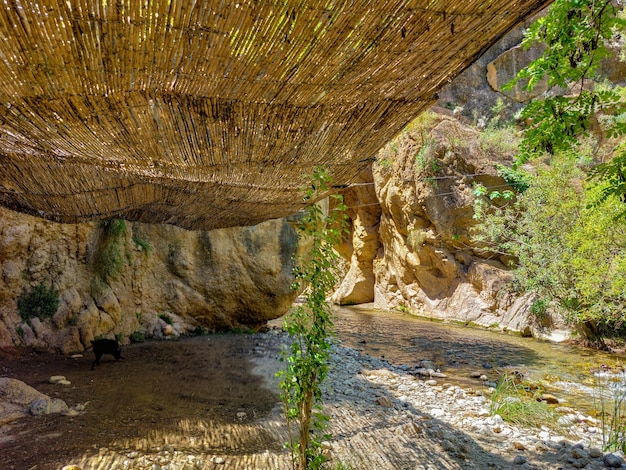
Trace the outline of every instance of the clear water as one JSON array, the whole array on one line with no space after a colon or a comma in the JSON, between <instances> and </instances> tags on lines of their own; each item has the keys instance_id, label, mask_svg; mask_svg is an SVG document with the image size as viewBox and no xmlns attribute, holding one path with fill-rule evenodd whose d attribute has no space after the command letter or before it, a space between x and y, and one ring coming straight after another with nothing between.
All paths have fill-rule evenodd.
<instances>
[{"instance_id":1,"label":"clear water","mask_svg":"<svg viewBox=\"0 0 626 470\"><path fill-rule=\"evenodd\" d=\"M496 381L500 373L513 369L522 372L526 380L540 384L549 392L571 404L586 410L593 406L593 397L605 382L617 390L626 388L626 357L566 344L559 344L451 323L433 321L394 311L375 309L370 306L353 306L349 307L335 307L335 329L337 337L345 346L351 347L372 356L382 358L397 366L415 367L422 360L432 361L447 377L443 381L454 384L478 388L482 386L480 380L470 377L472 371L487 375L490 381Z\"/></svg>"}]
</instances>

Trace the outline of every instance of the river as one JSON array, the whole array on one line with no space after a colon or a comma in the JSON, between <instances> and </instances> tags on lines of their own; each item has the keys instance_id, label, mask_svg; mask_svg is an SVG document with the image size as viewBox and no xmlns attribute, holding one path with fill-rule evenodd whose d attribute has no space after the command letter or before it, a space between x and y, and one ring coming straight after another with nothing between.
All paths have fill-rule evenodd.
<instances>
[{"instance_id":1,"label":"river","mask_svg":"<svg viewBox=\"0 0 626 470\"><path fill-rule=\"evenodd\" d=\"M374 308L370 305L344 307L335 307L335 329L337 338L346 346L351 347L369 355L385 359L396 366L402 365L413 369L423 360L433 362L447 376L446 381L466 387L482 387L480 380L469 376L478 372L487 376L490 381L495 381L502 372L512 370L522 372L527 381L540 386L563 401L590 412L600 391L610 387L626 394L626 356L578 347L570 344L560 344L479 328L446 322L428 320L400 312Z\"/></svg>"}]
</instances>

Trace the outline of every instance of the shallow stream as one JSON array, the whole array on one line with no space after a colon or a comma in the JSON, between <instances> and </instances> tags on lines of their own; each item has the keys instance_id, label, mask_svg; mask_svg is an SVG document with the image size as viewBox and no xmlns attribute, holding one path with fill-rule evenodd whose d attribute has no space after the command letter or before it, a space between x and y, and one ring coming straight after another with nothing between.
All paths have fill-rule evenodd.
<instances>
[{"instance_id":1,"label":"shallow stream","mask_svg":"<svg viewBox=\"0 0 626 470\"><path fill-rule=\"evenodd\" d=\"M601 391L612 394L608 387L618 388L626 393L626 357L578 347L568 344L559 344L493 331L420 318L399 312L378 309L366 306L336 307L335 327L337 338L345 345L376 357L383 357L393 365L405 365L410 372L423 361L432 361L447 377L442 381L467 387L479 388L484 386L480 379L469 377L479 372L487 376L489 381L497 381L499 375L507 371L517 371L522 373L526 381L545 387L546 391L567 403L592 412Z\"/></svg>"}]
</instances>

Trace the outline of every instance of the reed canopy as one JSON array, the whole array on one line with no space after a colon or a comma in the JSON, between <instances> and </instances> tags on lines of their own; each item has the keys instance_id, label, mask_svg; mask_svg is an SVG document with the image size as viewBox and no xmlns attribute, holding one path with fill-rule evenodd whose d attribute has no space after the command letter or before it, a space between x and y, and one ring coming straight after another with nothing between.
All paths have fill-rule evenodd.
<instances>
[{"instance_id":1,"label":"reed canopy","mask_svg":"<svg viewBox=\"0 0 626 470\"><path fill-rule=\"evenodd\" d=\"M4 0L0 5L0 205L61 222L116 218L202 229L251 224L294 213L302 207L302 189L316 165L326 166L336 186L348 185L371 161L377 151L434 101L438 89L472 63L489 46L525 18L550 2L546 0Z\"/></svg>"}]
</instances>

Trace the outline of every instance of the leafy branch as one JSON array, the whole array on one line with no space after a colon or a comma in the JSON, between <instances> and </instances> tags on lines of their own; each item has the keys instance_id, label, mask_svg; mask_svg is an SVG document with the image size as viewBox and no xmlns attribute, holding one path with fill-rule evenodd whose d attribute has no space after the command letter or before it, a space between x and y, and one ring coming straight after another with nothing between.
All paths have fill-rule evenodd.
<instances>
[{"instance_id":1,"label":"leafy branch","mask_svg":"<svg viewBox=\"0 0 626 470\"><path fill-rule=\"evenodd\" d=\"M524 68L506 87L511 88L519 81L525 82L524 89L531 90L546 77L550 87L559 87L567 91L568 95L550 96L544 99L531 102L521 113L521 119L530 124L525 133L517 163L519 165L545 152L552 155L573 150L578 146L578 138L588 134L592 117L599 112L616 116L626 111L626 105L616 89L600 89L586 83L597 76L601 59L610 56L609 43L626 28L626 20L621 16L619 7L609 0L556 0L545 17L541 18L530 27L522 44L525 49L537 44L544 44L545 50L541 57ZM606 131L609 136L626 135L626 125L617 122Z\"/></svg>"},{"instance_id":2,"label":"leafy branch","mask_svg":"<svg viewBox=\"0 0 626 470\"><path fill-rule=\"evenodd\" d=\"M320 469L326 460L320 449L322 441L330 437L325 431L330 418L322 412L322 384L327 375L333 325L331 308L326 299L336 285L336 268L339 256L332 247L340 241L346 227L345 207L340 196L331 196L339 201L338 206L327 215L316 202L328 191L330 180L323 168L316 168L311 178L311 185L306 191L304 200L308 205L298 224L299 239L310 241L311 247L306 256L299 259L294 270L295 279L293 290L304 290L305 302L292 310L283 325L292 339L289 356L285 350L283 359L287 364L285 369L279 372L281 393L290 440L288 445L292 452L292 465L299 470Z\"/></svg>"}]
</instances>

